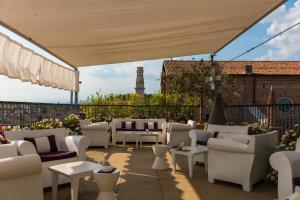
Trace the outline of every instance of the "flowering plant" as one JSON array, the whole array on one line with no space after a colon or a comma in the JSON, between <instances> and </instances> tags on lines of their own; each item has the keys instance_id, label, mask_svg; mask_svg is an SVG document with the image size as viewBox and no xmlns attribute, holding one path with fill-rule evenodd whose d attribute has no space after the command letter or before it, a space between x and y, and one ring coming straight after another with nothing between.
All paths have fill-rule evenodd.
<instances>
[{"instance_id":1,"label":"flowering plant","mask_svg":"<svg viewBox=\"0 0 300 200\"><path fill-rule=\"evenodd\" d=\"M35 123L31 125L30 129L33 130L42 129L46 129L61 128L62 126L62 122L58 119L43 119L43 120L36 122Z\"/></svg>"},{"instance_id":2,"label":"flowering plant","mask_svg":"<svg viewBox=\"0 0 300 200\"><path fill-rule=\"evenodd\" d=\"M255 135L264 134L271 130L271 127L266 124L260 123L255 123L247 125L250 127L250 134Z\"/></svg>"},{"instance_id":3,"label":"flowering plant","mask_svg":"<svg viewBox=\"0 0 300 200\"><path fill-rule=\"evenodd\" d=\"M298 124L296 124L293 130L286 131L284 135L282 135L281 140L281 141L277 147L275 148L275 152L286 151L295 151L296 147L297 139L299 138L300 134L300 129ZM278 178L278 174L276 170L272 169L271 169L266 178L271 183L277 184Z\"/></svg>"},{"instance_id":4,"label":"flowering plant","mask_svg":"<svg viewBox=\"0 0 300 200\"><path fill-rule=\"evenodd\" d=\"M4 131L0 130L0 144L7 144L10 142L5 138L4 134Z\"/></svg>"},{"instance_id":5,"label":"flowering plant","mask_svg":"<svg viewBox=\"0 0 300 200\"><path fill-rule=\"evenodd\" d=\"M68 134L71 135L79 135L81 134L80 123L80 119L77 115L73 114L71 114L65 118L63 122L63 127L67 128L68 130Z\"/></svg>"}]
</instances>

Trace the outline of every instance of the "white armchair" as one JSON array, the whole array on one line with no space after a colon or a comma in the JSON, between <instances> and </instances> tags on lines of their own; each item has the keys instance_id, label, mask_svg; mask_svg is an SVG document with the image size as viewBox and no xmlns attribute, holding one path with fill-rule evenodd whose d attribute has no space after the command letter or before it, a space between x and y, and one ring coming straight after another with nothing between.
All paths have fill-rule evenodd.
<instances>
[{"instance_id":1,"label":"white armchair","mask_svg":"<svg viewBox=\"0 0 300 200\"><path fill-rule=\"evenodd\" d=\"M285 151L273 153L270 158L270 163L272 167L273 168L278 171L278 199L281 200L286 199L286 198L294 193L295 189L294 181L293 181L295 177L300 177L300 139L298 139L297 142L295 151Z\"/></svg>"},{"instance_id":2,"label":"white armchair","mask_svg":"<svg viewBox=\"0 0 300 200\"><path fill-rule=\"evenodd\" d=\"M5 145L0 145L0 199L11 200L42 200L43 196L42 177L41 178L42 166L41 161L38 155L32 155L18 156L16 146L13 144L7 144Z\"/></svg>"},{"instance_id":3,"label":"white armchair","mask_svg":"<svg viewBox=\"0 0 300 200\"><path fill-rule=\"evenodd\" d=\"M179 145L182 142L184 142L185 147L186 146L191 144L190 139L189 132L193 127L194 129L194 122L191 120L189 120L187 124L179 123L168 123L167 132L167 143L170 147L174 147Z\"/></svg>"},{"instance_id":4,"label":"white armchair","mask_svg":"<svg viewBox=\"0 0 300 200\"><path fill-rule=\"evenodd\" d=\"M108 148L110 137L109 130L109 126L107 122L104 122L90 123L86 120L81 120L80 123L82 134L90 139L90 146L103 146L106 148Z\"/></svg>"},{"instance_id":5,"label":"white armchair","mask_svg":"<svg viewBox=\"0 0 300 200\"><path fill-rule=\"evenodd\" d=\"M268 171L269 167L268 160L276 145L278 140L277 131L273 131L268 133L260 135L230 134L228 138L225 138L226 134L222 134L223 139L215 138L210 138L208 141L208 148L209 152L208 157L208 176L209 182L213 183L217 180L221 180L243 185L242 186L244 191L251 191L253 184L261 180L263 180Z\"/></svg>"}]
</instances>

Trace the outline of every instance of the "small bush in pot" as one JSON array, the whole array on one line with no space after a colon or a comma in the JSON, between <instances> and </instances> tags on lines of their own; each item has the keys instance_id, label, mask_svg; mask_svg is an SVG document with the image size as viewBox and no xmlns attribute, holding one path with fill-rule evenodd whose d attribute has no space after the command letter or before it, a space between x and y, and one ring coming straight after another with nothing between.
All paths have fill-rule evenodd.
<instances>
[{"instance_id":1,"label":"small bush in pot","mask_svg":"<svg viewBox=\"0 0 300 200\"><path fill-rule=\"evenodd\" d=\"M80 123L80 119L77 115L73 114L68 115L70 116L65 117L64 121L63 122L63 127L67 128L69 136L70 135L81 135Z\"/></svg>"}]
</instances>

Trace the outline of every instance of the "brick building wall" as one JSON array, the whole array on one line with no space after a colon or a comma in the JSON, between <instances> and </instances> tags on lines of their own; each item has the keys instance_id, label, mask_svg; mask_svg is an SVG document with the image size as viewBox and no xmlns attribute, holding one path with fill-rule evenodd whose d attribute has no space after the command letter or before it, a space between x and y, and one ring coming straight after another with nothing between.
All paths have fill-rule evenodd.
<instances>
[{"instance_id":1,"label":"brick building wall","mask_svg":"<svg viewBox=\"0 0 300 200\"><path fill-rule=\"evenodd\" d=\"M236 84L232 86L228 86L233 90L239 91L239 95L234 97L234 98L224 95L225 99L224 99L227 104L232 105L244 105L249 104L247 105L260 104L267 104L268 94L272 85L275 96L275 102L278 103L281 98L286 97L292 100L293 103L300 103L300 76L284 75L259 75L253 74L251 75L231 75L236 79Z\"/></svg>"}]
</instances>

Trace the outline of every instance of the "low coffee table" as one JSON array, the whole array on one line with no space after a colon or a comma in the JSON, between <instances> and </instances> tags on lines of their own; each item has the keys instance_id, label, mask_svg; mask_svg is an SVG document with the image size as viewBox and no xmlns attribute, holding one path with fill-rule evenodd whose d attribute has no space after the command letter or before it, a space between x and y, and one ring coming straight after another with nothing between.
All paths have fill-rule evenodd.
<instances>
[{"instance_id":1,"label":"low coffee table","mask_svg":"<svg viewBox=\"0 0 300 200\"><path fill-rule=\"evenodd\" d=\"M77 200L78 197L79 179L89 175L93 175L93 170L97 169L101 169L102 166L95 163L90 162L86 161L75 161L77 162L73 162L56 165L49 167L49 169L52 174L52 196L53 200L56 200L57 198L58 179L59 175L62 175L70 178L71 180L71 199L73 200Z\"/></svg>"},{"instance_id":2,"label":"low coffee table","mask_svg":"<svg viewBox=\"0 0 300 200\"><path fill-rule=\"evenodd\" d=\"M170 149L171 155L172 153L173 169L174 174L176 171L176 156L178 155L182 155L187 157L188 159L188 165L190 177L191 179L193 176L193 172L194 156L198 155L203 154L204 156L205 172L207 173L207 160L208 150L206 146L203 146L199 145L196 147L191 147L189 151L185 151L176 149L177 148Z\"/></svg>"},{"instance_id":3,"label":"low coffee table","mask_svg":"<svg viewBox=\"0 0 300 200\"><path fill-rule=\"evenodd\" d=\"M123 135L123 145L124 149L126 146L126 142L127 136L135 136L136 142L136 149L138 149L140 144L140 147L142 147L142 137L149 137L151 136L156 138L156 144L158 144L158 141L159 135L162 133L158 131L151 131L147 132L143 131L122 131L122 133L118 133Z\"/></svg>"}]
</instances>

